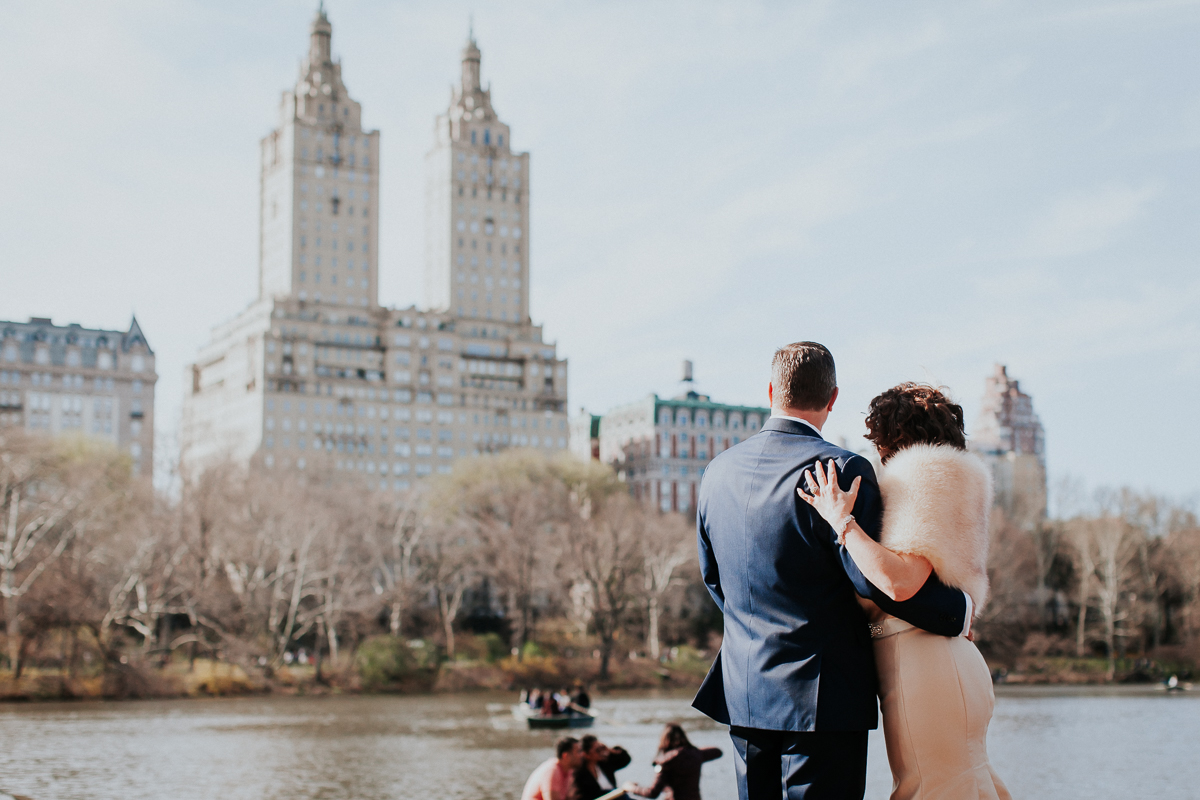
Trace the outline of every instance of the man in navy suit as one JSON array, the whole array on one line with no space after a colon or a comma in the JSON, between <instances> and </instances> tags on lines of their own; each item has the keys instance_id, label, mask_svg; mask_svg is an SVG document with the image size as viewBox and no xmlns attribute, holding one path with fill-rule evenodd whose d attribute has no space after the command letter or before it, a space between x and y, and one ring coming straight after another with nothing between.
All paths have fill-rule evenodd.
<instances>
[{"instance_id":1,"label":"man in navy suit","mask_svg":"<svg viewBox=\"0 0 1200 800\"><path fill-rule=\"evenodd\" d=\"M724 616L724 644L692 705L729 728L734 744L740 800L809 800L862 798L865 791L867 731L877 727L876 674L867 620L855 595L870 599L887 612L931 633L949 636L965 635L971 617L970 600L962 591L945 587L933 574L915 596L901 603L892 600L863 577L830 526L796 494L804 472L819 461L835 460L843 489L862 476L854 516L864 531L878 540L883 510L875 474L869 460L826 442L819 434L838 396L834 359L827 347L800 341L775 352L769 394L773 413L761 432L714 458L704 473L699 494L697 524L702 578Z\"/></svg>"}]
</instances>

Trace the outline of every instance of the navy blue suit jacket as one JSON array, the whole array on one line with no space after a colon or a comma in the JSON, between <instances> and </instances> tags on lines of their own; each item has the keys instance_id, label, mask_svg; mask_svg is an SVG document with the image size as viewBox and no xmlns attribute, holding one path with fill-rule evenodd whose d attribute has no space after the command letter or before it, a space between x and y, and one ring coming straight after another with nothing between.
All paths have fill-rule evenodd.
<instances>
[{"instance_id":1,"label":"navy blue suit jacket","mask_svg":"<svg viewBox=\"0 0 1200 800\"><path fill-rule=\"evenodd\" d=\"M838 467L840 485L846 490L855 477L863 477L853 514L865 532L878 540L883 509L873 468L867 459L828 443L811 427L791 420L771 418L760 433L717 456L706 469L700 487L697 521L701 572L705 585L724 614L724 639L720 652L692 705L721 723L751 728L787 731L864 731L877 727L877 679L866 618L854 594L869 598L887 612L928 631L945 636L959 636L965 624L966 602L963 592L943 586L934 574L913 598L898 604L864 578L828 524L796 494L805 470L832 458Z\"/></svg>"}]
</instances>

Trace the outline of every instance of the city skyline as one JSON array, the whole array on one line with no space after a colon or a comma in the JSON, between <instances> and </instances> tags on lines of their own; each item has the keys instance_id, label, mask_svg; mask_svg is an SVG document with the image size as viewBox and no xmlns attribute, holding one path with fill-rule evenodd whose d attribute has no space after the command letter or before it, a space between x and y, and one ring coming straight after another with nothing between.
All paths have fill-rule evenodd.
<instances>
[{"instance_id":1,"label":"city skyline","mask_svg":"<svg viewBox=\"0 0 1200 800\"><path fill-rule=\"evenodd\" d=\"M902 378L948 383L973 420L991 364L1003 361L1033 396L1045 426L1051 482L1065 472L1096 484L1145 486L1135 449L1113 451L1106 430L1119 415L1167 457L1160 492L1194 495L1189 456L1200 440L1178 417L1185 397L1200 392L1200 283L1194 273L1195 151L1200 145L1200 110L1174 78L1194 68L1195 4L963 10L937 3L910 14L883 8L869 19L820 5L791 10L711 4L709 20L679 18L666 7L564 10L535 5L477 7L475 29L506 119L518 132L513 148L537 152L530 311L573 364L570 407L603 412L631 397L670 393L679 359L694 358L700 388L731 403L762 404L772 348L801 337L824 341L838 357L843 392L829 432L854 437L870 396ZM153 336L159 364L159 442L168 449L183 390L182 369L215 322L231 319L255 294L258 141L270 128L280 86L290 84L313 4L281 3L251 7L186 5L170 9L79 8L64 22L63 4L19 8L4 42L20 66L16 99L39 123L0 123L0 142L26 157L5 168L11 191L0 228L8 264L0 317L117 328L134 312ZM467 8L349 3L326 6L339 34L335 53L356 52L345 78L364 105L364 127L381 130L379 291L386 305L423 304L423 157L434 144L429 122L444 106L466 30ZM73 141L81 119L90 135Z\"/></svg>"}]
</instances>

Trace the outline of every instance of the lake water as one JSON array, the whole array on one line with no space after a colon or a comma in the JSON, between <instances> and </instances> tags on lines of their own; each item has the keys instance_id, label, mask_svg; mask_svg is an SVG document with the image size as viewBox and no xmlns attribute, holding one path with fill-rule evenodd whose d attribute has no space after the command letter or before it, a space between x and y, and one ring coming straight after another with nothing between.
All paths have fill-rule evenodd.
<instances>
[{"instance_id":1,"label":"lake water","mask_svg":"<svg viewBox=\"0 0 1200 800\"><path fill-rule=\"evenodd\" d=\"M0 789L44 800L74 798L267 800L437 798L441 800L518 798L528 771L552 754L553 732L531 732L507 713L512 695L467 694L420 697L255 698L107 703L0 705ZM993 762L1017 799L1200 798L1200 692L1169 696L1149 690L1017 690L1001 686L989 744ZM593 700L600 719L593 730L603 741L627 747L635 761L618 778L648 783L652 776L650 761L663 722L682 719L696 745L721 747L727 755L705 766L702 792L708 800L736 797L728 734L691 710L686 695L645 692L600 696ZM891 785L881 736L872 734L867 798L887 798Z\"/></svg>"}]
</instances>

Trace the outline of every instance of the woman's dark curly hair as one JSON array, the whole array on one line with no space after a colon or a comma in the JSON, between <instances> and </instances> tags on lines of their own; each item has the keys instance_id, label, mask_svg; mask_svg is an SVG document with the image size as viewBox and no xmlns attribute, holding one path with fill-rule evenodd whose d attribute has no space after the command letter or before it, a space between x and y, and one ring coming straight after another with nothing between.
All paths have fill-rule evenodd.
<instances>
[{"instance_id":1,"label":"woman's dark curly hair","mask_svg":"<svg viewBox=\"0 0 1200 800\"><path fill-rule=\"evenodd\" d=\"M906 382L884 392L871 401L870 409L865 421L868 431L866 438L874 443L879 452L881 460L885 462L902 449L915 444L949 445L958 449L966 449L963 409L952 402L943 391L930 385Z\"/></svg>"}]
</instances>

